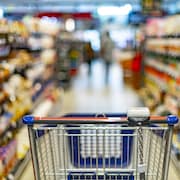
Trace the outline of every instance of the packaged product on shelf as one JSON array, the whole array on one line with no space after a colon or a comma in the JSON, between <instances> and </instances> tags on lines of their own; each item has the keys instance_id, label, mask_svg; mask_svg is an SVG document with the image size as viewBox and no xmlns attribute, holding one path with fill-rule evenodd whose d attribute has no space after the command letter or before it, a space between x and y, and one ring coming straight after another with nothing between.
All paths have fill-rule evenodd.
<instances>
[{"instance_id":1,"label":"packaged product on shelf","mask_svg":"<svg viewBox=\"0 0 180 180\"><path fill-rule=\"evenodd\" d=\"M167 35L172 35L179 34L180 32L180 24L179 26L180 20L180 15L172 15L174 16L170 16L166 18L165 17L164 24L164 34Z\"/></svg>"},{"instance_id":2,"label":"packaged product on shelf","mask_svg":"<svg viewBox=\"0 0 180 180\"><path fill-rule=\"evenodd\" d=\"M9 35L9 39L11 43L11 49L16 50L22 49L26 49L28 48L27 45L27 40L29 35L28 30L23 22L17 21L13 21L9 23L10 29Z\"/></svg>"},{"instance_id":3,"label":"packaged product on shelf","mask_svg":"<svg viewBox=\"0 0 180 180\"><path fill-rule=\"evenodd\" d=\"M31 67L32 63L34 63L34 58L25 51L21 51L17 52L13 52L13 54L11 54L11 57L9 61L9 64L14 67L14 73L18 74L22 74L20 75L25 76L25 73L28 68Z\"/></svg>"},{"instance_id":4,"label":"packaged product on shelf","mask_svg":"<svg viewBox=\"0 0 180 180\"><path fill-rule=\"evenodd\" d=\"M27 29L24 23L20 21L14 21L10 23L9 24L9 29L10 33L14 33L22 36L23 37L27 38L29 34Z\"/></svg>"},{"instance_id":5,"label":"packaged product on shelf","mask_svg":"<svg viewBox=\"0 0 180 180\"><path fill-rule=\"evenodd\" d=\"M46 64L54 64L54 63L56 59L56 51L53 49L47 49L45 50L44 50L41 52L40 57L41 61Z\"/></svg>"},{"instance_id":6,"label":"packaged product on shelf","mask_svg":"<svg viewBox=\"0 0 180 180\"><path fill-rule=\"evenodd\" d=\"M177 37L177 39L175 38L171 38L170 40L169 38L168 45L168 49L170 53L174 56L179 56L180 58L180 41Z\"/></svg>"},{"instance_id":7,"label":"packaged product on shelf","mask_svg":"<svg viewBox=\"0 0 180 180\"><path fill-rule=\"evenodd\" d=\"M19 75L13 75L9 80L4 87L8 92L10 96L10 100L7 104L6 102L6 111L11 113L13 116L11 120L13 122L19 120L20 120L21 116L28 112L31 109L32 105L30 90L31 88L31 83L27 80Z\"/></svg>"},{"instance_id":8,"label":"packaged product on shelf","mask_svg":"<svg viewBox=\"0 0 180 180\"><path fill-rule=\"evenodd\" d=\"M1 64L0 65L0 82L2 82L6 80L7 80L7 79L10 75L10 70L6 67Z\"/></svg>"},{"instance_id":9,"label":"packaged product on shelf","mask_svg":"<svg viewBox=\"0 0 180 180\"><path fill-rule=\"evenodd\" d=\"M37 32L39 28L39 18L27 16L26 15L23 19L23 23L24 23L28 30L28 32L33 33L33 32Z\"/></svg>"},{"instance_id":10,"label":"packaged product on shelf","mask_svg":"<svg viewBox=\"0 0 180 180\"><path fill-rule=\"evenodd\" d=\"M7 145L0 147L0 178L6 177L9 172L15 163L17 159L17 153L16 155L17 149L17 142L16 140L12 140L12 141L7 144Z\"/></svg>"},{"instance_id":11,"label":"packaged product on shelf","mask_svg":"<svg viewBox=\"0 0 180 180\"><path fill-rule=\"evenodd\" d=\"M11 123L12 114L10 112L7 112L3 113L0 117L0 135L6 131L10 125Z\"/></svg>"},{"instance_id":12,"label":"packaged product on shelf","mask_svg":"<svg viewBox=\"0 0 180 180\"><path fill-rule=\"evenodd\" d=\"M176 97L172 95L167 94L165 97L165 105L166 109L168 109L171 114L173 114L178 115L179 113L179 103L177 97Z\"/></svg>"},{"instance_id":13,"label":"packaged product on shelf","mask_svg":"<svg viewBox=\"0 0 180 180\"><path fill-rule=\"evenodd\" d=\"M39 19L39 32L50 35L55 36L59 33L60 27L60 23L56 20L54 18L50 18L46 17L46 18Z\"/></svg>"},{"instance_id":14,"label":"packaged product on shelf","mask_svg":"<svg viewBox=\"0 0 180 180\"><path fill-rule=\"evenodd\" d=\"M27 51L21 50L17 52L14 62L18 64L15 64L19 66L23 65L27 65L29 63L33 61L33 58L30 54L30 53L25 52Z\"/></svg>"},{"instance_id":15,"label":"packaged product on shelf","mask_svg":"<svg viewBox=\"0 0 180 180\"><path fill-rule=\"evenodd\" d=\"M37 38L32 37L28 38L28 42L27 43L29 48L30 46L30 49L41 49L42 45L40 39L41 38Z\"/></svg>"},{"instance_id":16,"label":"packaged product on shelf","mask_svg":"<svg viewBox=\"0 0 180 180\"><path fill-rule=\"evenodd\" d=\"M31 82L33 82L40 77L42 77L42 76L45 71L45 64L41 62L39 62L33 66L26 71L26 75L29 80L31 80Z\"/></svg>"},{"instance_id":17,"label":"packaged product on shelf","mask_svg":"<svg viewBox=\"0 0 180 180\"><path fill-rule=\"evenodd\" d=\"M17 144L17 156L18 160L20 160L24 158L28 151L30 146L28 136L28 132L26 128L22 128L18 133L16 136Z\"/></svg>"},{"instance_id":18,"label":"packaged product on shelf","mask_svg":"<svg viewBox=\"0 0 180 180\"><path fill-rule=\"evenodd\" d=\"M55 41L53 37L46 35L44 35L41 39L41 44L42 48L49 49L53 48L55 44Z\"/></svg>"},{"instance_id":19,"label":"packaged product on shelf","mask_svg":"<svg viewBox=\"0 0 180 180\"><path fill-rule=\"evenodd\" d=\"M1 19L0 20L0 33L8 33L9 31L9 24L7 20L3 18Z\"/></svg>"},{"instance_id":20,"label":"packaged product on shelf","mask_svg":"<svg viewBox=\"0 0 180 180\"><path fill-rule=\"evenodd\" d=\"M7 100L9 96L9 94L4 90L0 88L0 104L1 104Z\"/></svg>"},{"instance_id":21,"label":"packaged product on shelf","mask_svg":"<svg viewBox=\"0 0 180 180\"><path fill-rule=\"evenodd\" d=\"M34 50L38 50L39 48L39 50L48 49L53 49L55 45L55 38L53 36L46 34L44 34L40 32L35 32L37 33L32 33L28 39L27 44L29 45L27 46L31 48L30 49Z\"/></svg>"},{"instance_id":22,"label":"packaged product on shelf","mask_svg":"<svg viewBox=\"0 0 180 180\"><path fill-rule=\"evenodd\" d=\"M0 31L0 58L4 58L8 57L9 54L11 50L9 39L9 34L7 33L1 33Z\"/></svg>"}]
</instances>

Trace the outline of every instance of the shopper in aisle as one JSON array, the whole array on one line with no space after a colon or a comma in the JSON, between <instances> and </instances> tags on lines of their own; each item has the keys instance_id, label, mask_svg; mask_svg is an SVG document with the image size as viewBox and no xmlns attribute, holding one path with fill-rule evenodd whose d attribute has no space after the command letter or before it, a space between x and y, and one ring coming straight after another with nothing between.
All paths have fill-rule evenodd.
<instances>
[{"instance_id":1,"label":"shopper in aisle","mask_svg":"<svg viewBox=\"0 0 180 180\"><path fill-rule=\"evenodd\" d=\"M90 77L92 70L92 62L94 57L94 53L90 42L87 42L85 45L84 49L84 53L85 61L88 65L88 74Z\"/></svg>"},{"instance_id":2,"label":"shopper in aisle","mask_svg":"<svg viewBox=\"0 0 180 180\"><path fill-rule=\"evenodd\" d=\"M102 35L101 40L101 56L104 61L105 65L105 73L106 73L105 77L105 81L108 85L109 81L109 72L111 64L113 59L112 57L112 53L114 46L114 44L111 38L110 39L110 35L109 31L107 31Z\"/></svg>"}]
</instances>

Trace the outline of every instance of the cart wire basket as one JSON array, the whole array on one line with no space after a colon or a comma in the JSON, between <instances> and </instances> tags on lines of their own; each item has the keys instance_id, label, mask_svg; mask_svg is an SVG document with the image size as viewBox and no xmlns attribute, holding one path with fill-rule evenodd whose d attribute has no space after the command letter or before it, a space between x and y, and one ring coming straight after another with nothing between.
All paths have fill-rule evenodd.
<instances>
[{"instance_id":1,"label":"cart wire basket","mask_svg":"<svg viewBox=\"0 0 180 180\"><path fill-rule=\"evenodd\" d=\"M166 117L156 116L150 116L149 110L146 108L135 108L129 110L127 114L70 114L60 117L44 117L26 116L23 118L23 122L28 125L29 136L31 147L31 152L35 176L36 180L167 180L168 175L173 128L178 121L178 117L171 115Z\"/></svg>"}]
</instances>

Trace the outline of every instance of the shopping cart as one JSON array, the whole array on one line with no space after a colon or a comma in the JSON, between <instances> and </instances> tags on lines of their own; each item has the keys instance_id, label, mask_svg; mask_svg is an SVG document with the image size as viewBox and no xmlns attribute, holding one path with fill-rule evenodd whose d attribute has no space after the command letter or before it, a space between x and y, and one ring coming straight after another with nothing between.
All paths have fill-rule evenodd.
<instances>
[{"instance_id":1,"label":"shopping cart","mask_svg":"<svg viewBox=\"0 0 180 180\"><path fill-rule=\"evenodd\" d=\"M150 116L148 108L136 108L128 111L128 114L104 114L100 115L94 114L70 114L58 118L25 116L23 119L24 123L28 125L29 137L30 137L31 151L36 180L110 180L167 180L170 157L170 155L173 127L179 120L176 116L161 117L157 116Z\"/></svg>"}]
</instances>

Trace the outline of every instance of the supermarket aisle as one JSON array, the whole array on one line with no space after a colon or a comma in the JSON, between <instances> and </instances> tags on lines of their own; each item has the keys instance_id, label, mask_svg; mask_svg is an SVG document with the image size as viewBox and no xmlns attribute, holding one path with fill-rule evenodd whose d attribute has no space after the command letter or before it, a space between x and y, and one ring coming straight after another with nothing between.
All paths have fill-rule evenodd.
<instances>
[{"instance_id":1,"label":"supermarket aisle","mask_svg":"<svg viewBox=\"0 0 180 180\"><path fill-rule=\"evenodd\" d=\"M87 67L83 64L80 69L79 76L74 81L72 89L66 92L63 104L62 113L73 112L125 112L129 106L137 106L141 104L136 94L129 88L125 87L122 81L122 71L117 64L113 64L110 70L109 85L105 84L105 75L103 63L99 61L93 62L92 74L90 78L87 75Z\"/></svg>"},{"instance_id":2,"label":"supermarket aisle","mask_svg":"<svg viewBox=\"0 0 180 180\"><path fill-rule=\"evenodd\" d=\"M88 79L87 73L87 69L86 65L82 65L80 69L79 76L74 80L73 85L71 89L65 92L64 97L63 103L62 107L56 108L60 110L55 114L58 115L71 112L96 112L100 113L105 112L125 112L131 106L140 106L141 104L139 99L136 93L129 88L125 87L122 80L122 71L118 65L114 64L111 69L110 74L110 82L108 86L104 82L104 75L105 73L103 69L103 64L98 61L93 63L92 77ZM25 171L25 172L20 180L32 179L32 167L30 164ZM170 179L178 180L178 176L177 176L173 166L171 164L170 173Z\"/></svg>"}]
</instances>

